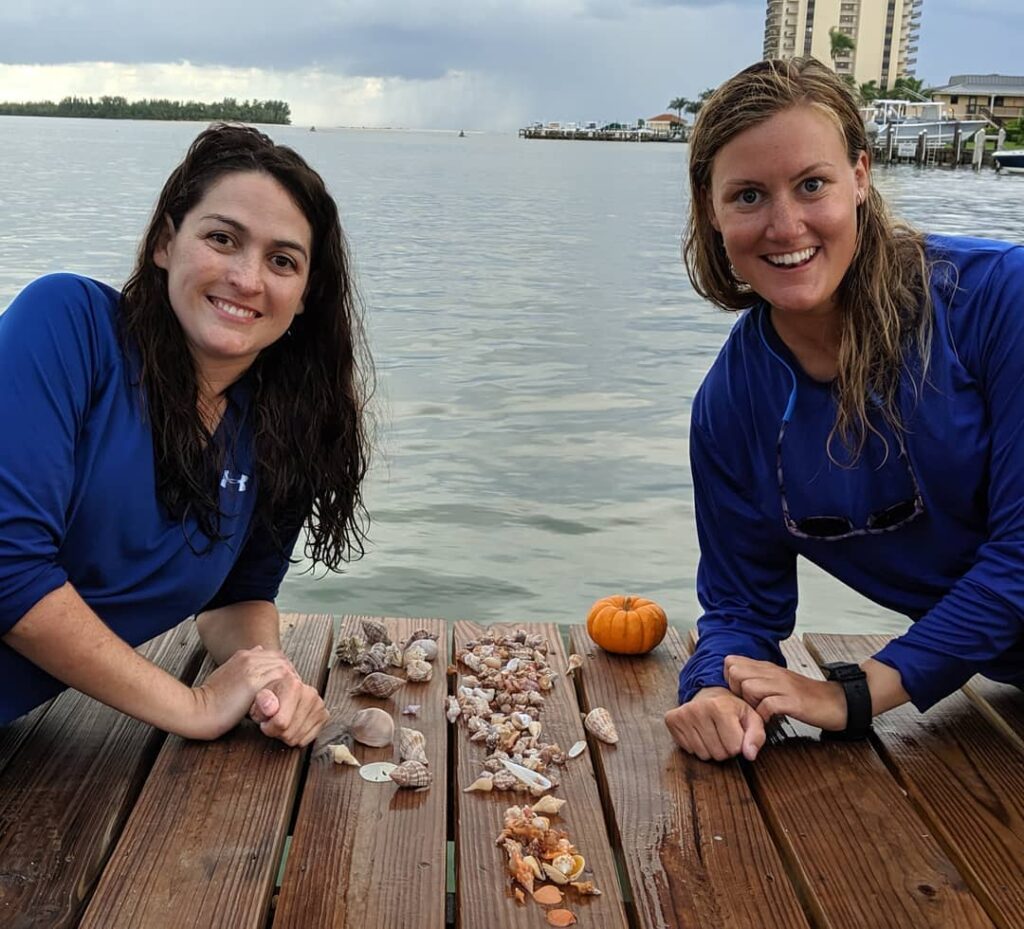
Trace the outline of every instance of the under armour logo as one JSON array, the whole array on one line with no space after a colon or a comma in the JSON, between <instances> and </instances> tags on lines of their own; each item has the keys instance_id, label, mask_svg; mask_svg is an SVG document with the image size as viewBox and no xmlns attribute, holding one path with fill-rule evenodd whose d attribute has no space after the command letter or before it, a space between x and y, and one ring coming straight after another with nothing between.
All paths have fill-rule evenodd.
<instances>
[{"instance_id":1,"label":"under armour logo","mask_svg":"<svg viewBox=\"0 0 1024 929\"><path fill-rule=\"evenodd\" d=\"M236 478L231 476L230 470L224 470L220 484L221 489L226 488L230 485L236 487L239 492L245 492L249 475L241 474Z\"/></svg>"}]
</instances>

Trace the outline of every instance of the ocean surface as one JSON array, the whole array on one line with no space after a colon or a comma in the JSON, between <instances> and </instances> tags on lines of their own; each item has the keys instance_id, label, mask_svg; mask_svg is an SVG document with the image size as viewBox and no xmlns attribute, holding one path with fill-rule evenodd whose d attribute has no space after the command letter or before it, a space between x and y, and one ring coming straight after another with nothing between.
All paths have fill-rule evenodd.
<instances>
[{"instance_id":1,"label":"ocean surface","mask_svg":"<svg viewBox=\"0 0 1024 929\"><path fill-rule=\"evenodd\" d=\"M338 575L311 574L297 564L284 581L279 603L286 610L501 621L582 622L592 601L611 592L630 592L656 598L681 627L699 615L693 588L697 560L687 448L689 403L734 320L693 294L679 257L686 202L684 145L526 141L508 135L268 128L273 138L296 148L322 173L339 204L351 245L377 372L377 450L366 496L373 520L369 553ZM30 279L53 270L72 270L121 286L162 182L202 126L195 124L0 117L0 311ZM930 231L985 235L1024 243L1024 176L895 167L876 171L875 182L898 214ZM856 595L808 564L801 567L800 629L853 633L901 631L906 622Z\"/></svg>"}]
</instances>

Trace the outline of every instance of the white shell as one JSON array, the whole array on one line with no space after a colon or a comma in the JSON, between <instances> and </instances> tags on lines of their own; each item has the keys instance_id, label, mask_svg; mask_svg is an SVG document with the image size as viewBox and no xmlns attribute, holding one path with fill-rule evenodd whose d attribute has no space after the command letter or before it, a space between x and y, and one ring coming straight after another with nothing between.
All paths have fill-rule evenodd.
<instances>
[{"instance_id":1,"label":"white shell","mask_svg":"<svg viewBox=\"0 0 1024 929\"><path fill-rule=\"evenodd\" d=\"M462 792L491 792L494 786L493 777L490 773L482 774L467 787Z\"/></svg>"},{"instance_id":2,"label":"white shell","mask_svg":"<svg viewBox=\"0 0 1024 929\"><path fill-rule=\"evenodd\" d=\"M384 783L390 781L390 773L398 767L391 762L375 762L377 763L366 764L360 767L359 774L363 779L373 783Z\"/></svg>"},{"instance_id":3,"label":"white shell","mask_svg":"<svg viewBox=\"0 0 1024 929\"><path fill-rule=\"evenodd\" d=\"M348 728L354 739L362 744L372 747L383 747L391 744L394 738L395 725L391 715L382 709L375 707L370 707L358 711L354 716Z\"/></svg>"},{"instance_id":4,"label":"white shell","mask_svg":"<svg viewBox=\"0 0 1024 929\"><path fill-rule=\"evenodd\" d=\"M580 740L573 744L568 751L567 754L569 758L574 758L582 754L586 750L587 744L585 740Z\"/></svg>"},{"instance_id":5,"label":"white shell","mask_svg":"<svg viewBox=\"0 0 1024 929\"><path fill-rule=\"evenodd\" d=\"M425 750L425 737L422 732L402 726L399 730L398 742L399 754L402 761L416 761L424 765L429 764Z\"/></svg>"},{"instance_id":6,"label":"white shell","mask_svg":"<svg viewBox=\"0 0 1024 929\"><path fill-rule=\"evenodd\" d=\"M614 723L608 710L602 707L598 707L591 710L584 719L585 728L606 743L613 744L617 743L619 739Z\"/></svg>"},{"instance_id":7,"label":"white shell","mask_svg":"<svg viewBox=\"0 0 1024 929\"><path fill-rule=\"evenodd\" d=\"M359 767L360 763L345 744L333 744L328 746L331 752L333 762L337 764L341 764Z\"/></svg>"},{"instance_id":8,"label":"white shell","mask_svg":"<svg viewBox=\"0 0 1024 929\"><path fill-rule=\"evenodd\" d=\"M549 815L558 815L561 809L567 801L562 798L557 798L549 795L545 795L535 803L531 805L533 813Z\"/></svg>"},{"instance_id":9,"label":"white shell","mask_svg":"<svg viewBox=\"0 0 1024 929\"><path fill-rule=\"evenodd\" d=\"M419 659L414 659L406 661L406 672L408 680L414 682L425 682L430 680L432 676L433 666L425 660Z\"/></svg>"}]
</instances>

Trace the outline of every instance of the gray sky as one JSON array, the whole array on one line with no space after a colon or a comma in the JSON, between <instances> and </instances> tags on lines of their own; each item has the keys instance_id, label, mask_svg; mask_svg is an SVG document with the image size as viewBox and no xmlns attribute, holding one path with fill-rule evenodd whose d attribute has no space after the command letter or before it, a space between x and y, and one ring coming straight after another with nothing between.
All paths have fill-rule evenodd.
<instances>
[{"instance_id":1,"label":"gray sky","mask_svg":"<svg viewBox=\"0 0 1024 929\"><path fill-rule=\"evenodd\" d=\"M765 0L305 0L293 4L260 0L180 0L158 3L123 0L0 0L0 100L56 99L69 94L216 100L225 96L285 99L297 124L512 130L533 120L632 120L661 113L673 96L693 97L761 56ZM940 86L955 72L1024 74L1024 2L1017 0L924 0L916 76Z\"/></svg>"}]
</instances>

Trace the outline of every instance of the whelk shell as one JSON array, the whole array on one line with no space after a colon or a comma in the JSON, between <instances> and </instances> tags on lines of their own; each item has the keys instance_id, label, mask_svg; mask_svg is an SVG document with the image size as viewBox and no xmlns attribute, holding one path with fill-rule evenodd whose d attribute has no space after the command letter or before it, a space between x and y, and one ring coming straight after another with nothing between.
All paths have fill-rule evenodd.
<instances>
[{"instance_id":1,"label":"whelk shell","mask_svg":"<svg viewBox=\"0 0 1024 929\"><path fill-rule=\"evenodd\" d=\"M429 769L421 763L416 761L406 761L391 771L389 776L400 788L415 789L428 787L432 781L432 775Z\"/></svg>"},{"instance_id":2,"label":"whelk shell","mask_svg":"<svg viewBox=\"0 0 1024 929\"><path fill-rule=\"evenodd\" d=\"M549 795L545 795L530 807L534 813L555 815L559 814L561 809L567 801L562 798L557 798Z\"/></svg>"},{"instance_id":3,"label":"whelk shell","mask_svg":"<svg viewBox=\"0 0 1024 929\"><path fill-rule=\"evenodd\" d=\"M613 744L617 743L619 739L614 723L608 710L602 707L598 707L591 710L584 719L585 728L606 743Z\"/></svg>"},{"instance_id":4,"label":"whelk shell","mask_svg":"<svg viewBox=\"0 0 1024 929\"><path fill-rule=\"evenodd\" d=\"M337 764L349 765L359 767L360 763L352 753L347 745L342 744L333 744L328 746L332 755L332 761Z\"/></svg>"},{"instance_id":5,"label":"whelk shell","mask_svg":"<svg viewBox=\"0 0 1024 929\"><path fill-rule=\"evenodd\" d=\"M360 638L356 636L349 636L340 639L335 650L335 655L338 660L343 663L349 665L353 664L359 655L365 648L365 642Z\"/></svg>"},{"instance_id":6,"label":"whelk shell","mask_svg":"<svg viewBox=\"0 0 1024 929\"><path fill-rule=\"evenodd\" d=\"M582 656L578 654L570 654L568 661L566 676L572 675L574 671L581 667L583 664L584 660Z\"/></svg>"},{"instance_id":7,"label":"whelk shell","mask_svg":"<svg viewBox=\"0 0 1024 929\"><path fill-rule=\"evenodd\" d=\"M429 764L425 750L425 737L422 732L402 726L399 730L398 743L399 753L401 761L417 761L424 765Z\"/></svg>"},{"instance_id":8,"label":"whelk shell","mask_svg":"<svg viewBox=\"0 0 1024 929\"><path fill-rule=\"evenodd\" d=\"M494 786L493 781L493 775L486 773L481 775L468 786L462 792L491 792Z\"/></svg>"},{"instance_id":9,"label":"whelk shell","mask_svg":"<svg viewBox=\"0 0 1024 929\"><path fill-rule=\"evenodd\" d=\"M406 682L402 679L379 671L367 675L362 682L349 692L354 695L364 694L383 699L388 697L402 687Z\"/></svg>"},{"instance_id":10,"label":"whelk shell","mask_svg":"<svg viewBox=\"0 0 1024 929\"><path fill-rule=\"evenodd\" d=\"M383 747L393 743L395 724L390 714L383 710L375 707L370 707L358 711L354 716L348 728L354 739L365 745L372 747Z\"/></svg>"},{"instance_id":11,"label":"whelk shell","mask_svg":"<svg viewBox=\"0 0 1024 929\"><path fill-rule=\"evenodd\" d=\"M376 643L381 642L387 645L391 645L391 640L387 632L386 628L382 623L372 620L362 620L362 628L367 644L371 646Z\"/></svg>"}]
</instances>

